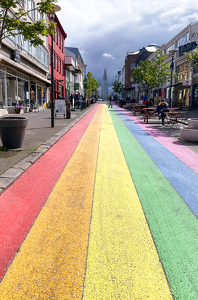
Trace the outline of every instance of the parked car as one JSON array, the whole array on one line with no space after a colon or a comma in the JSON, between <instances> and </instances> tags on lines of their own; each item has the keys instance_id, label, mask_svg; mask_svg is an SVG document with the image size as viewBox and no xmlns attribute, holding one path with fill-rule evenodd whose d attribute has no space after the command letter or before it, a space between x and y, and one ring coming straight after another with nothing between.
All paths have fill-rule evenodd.
<instances>
[{"instance_id":1,"label":"parked car","mask_svg":"<svg viewBox=\"0 0 198 300\"><path fill-rule=\"evenodd\" d=\"M103 101L103 99L102 98L98 98L98 101Z\"/></svg>"}]
</instances>

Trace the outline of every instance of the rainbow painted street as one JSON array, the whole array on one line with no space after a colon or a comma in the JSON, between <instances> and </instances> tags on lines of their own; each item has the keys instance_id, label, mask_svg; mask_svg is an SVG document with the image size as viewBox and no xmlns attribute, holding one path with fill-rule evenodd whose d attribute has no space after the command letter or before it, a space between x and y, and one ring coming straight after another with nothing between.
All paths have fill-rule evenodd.
<instances>
[{"instance_id":1,"label":"rainbow painted street","mask_svg":"<svg viewBox=\"0 0 198 300\"><path fill-rule=\"evenodd\" d=\"M198 300L198 154L127 112L115 106L111 109L105 104L97 104L90 112L73 127L48 151L0 196L0 300L38 299L63 300L63 299L102 300L110 299L143 300L147 299L160 300L176 299L183 300ZM35 178L34 187L31 179Z\"/></svg>"}]
</instances>

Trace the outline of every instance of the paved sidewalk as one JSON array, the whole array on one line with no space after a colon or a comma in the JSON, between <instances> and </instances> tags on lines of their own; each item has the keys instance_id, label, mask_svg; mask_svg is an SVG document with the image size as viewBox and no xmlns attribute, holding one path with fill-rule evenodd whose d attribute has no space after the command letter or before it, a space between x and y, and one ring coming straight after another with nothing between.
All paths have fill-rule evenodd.
<instances>
[{"instance_id":1,"label":"paved sidewalk","mask_svg":"<svg viewBox=\"0 0 198 300\"><path fill-rule=\"evenodd\" d=\"M51 109L45 109L44 111L21 114L21 116L24 116L28 118L28 124L25 135L23 146L22 148L15 149L11 149L7 151L0 151L0 194L7 188L20 176L52 146L72 127L97 104L92 104L87 108L83 110L79 109L75 111L71 111L71 119L65 119L62 115L55 117L54 122L54 128L51 127ZM2 146L1 139L0 141L0 146Z\"/></svg>"}]
</instances>

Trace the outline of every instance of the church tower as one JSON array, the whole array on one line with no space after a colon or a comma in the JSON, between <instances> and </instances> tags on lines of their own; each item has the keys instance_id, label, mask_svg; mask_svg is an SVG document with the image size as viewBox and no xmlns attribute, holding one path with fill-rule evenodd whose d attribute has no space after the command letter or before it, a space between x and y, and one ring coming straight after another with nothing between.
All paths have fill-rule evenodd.
<instances>
[{"instance_id":1,"label":"church tower","mask_svg":"<svg viewBox=\"0 0 198 300\"><path fill-rule=\"evenodd\" d=\"M105 67L103 78L102 90L101 95L104 101L108 100L107 97L109 96L108 91L107 75L106 69Z\"/></svg>"}]
</instances>

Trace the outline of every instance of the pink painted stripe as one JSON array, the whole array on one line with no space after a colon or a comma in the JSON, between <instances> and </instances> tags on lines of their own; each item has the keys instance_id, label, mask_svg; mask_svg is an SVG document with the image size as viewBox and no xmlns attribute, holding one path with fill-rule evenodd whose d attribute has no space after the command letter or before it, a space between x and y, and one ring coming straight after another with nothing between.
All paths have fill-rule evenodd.
<instances>
[{"instance_id":1,"label":"pink painted stripe","mask_svg":"<svg viewBox=\"0 0 198 300\"><path fill-rule=\"evenodd\" d=\"M141 128L145 131L151 136L179 159L191 169L196 173L198 174L198 154L192 150L170 137L163 133L159 130L155 128L150 125L143 122L143 121L136 117L131 115L131 113L127 112L123 109L117 106L117 107L135 123Z\"/></svg>"},{"instance_id":2,"label":"pink painted stripe","mask_svg":"<svg viewBox=\"0 0 198 300\"><path fill-rule=\"evenodd\" d=\"M41 209L56 183L72 155L84 134L87 128L99 107L97 104L92 110L73 127L51 148L34 164L11 186L0 196L0 276L1 279L28 232L39 213Z\"/></svg>"}]
</instances>

